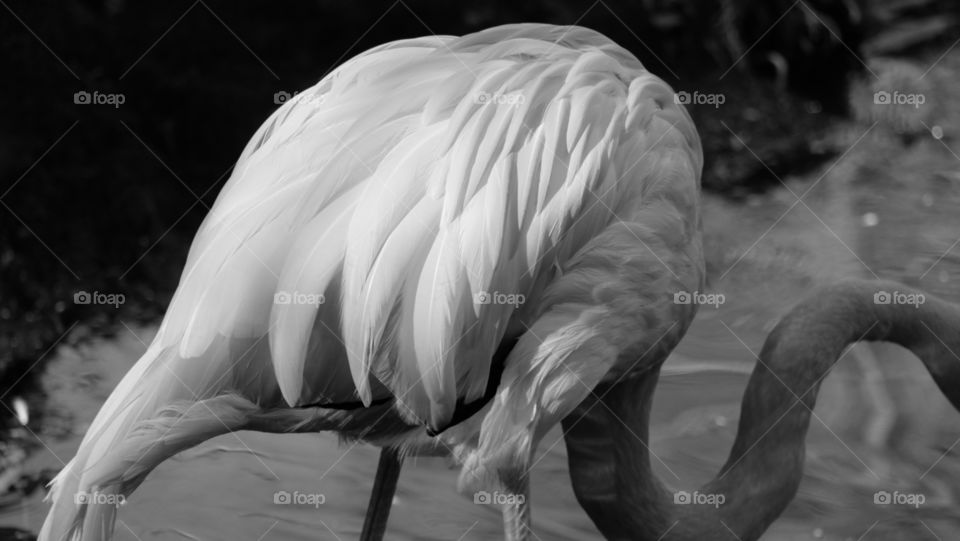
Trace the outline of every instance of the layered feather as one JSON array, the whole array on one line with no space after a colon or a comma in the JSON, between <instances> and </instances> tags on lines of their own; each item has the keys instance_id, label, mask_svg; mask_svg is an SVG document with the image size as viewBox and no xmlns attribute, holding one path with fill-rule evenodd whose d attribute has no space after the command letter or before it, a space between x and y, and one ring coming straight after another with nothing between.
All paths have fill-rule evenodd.
<instances>
[{"instance_id":1,"label":"layered feather","mask_svg":"<svg viewBox=\"0 0 960 541\"><path fill-rule=\"evenodd\" d=\"M162 335L162 345L178 347L182 355L196 355L219 336L269 336L272 364L285 400L292 406L323 399L359 400L366 404L386 393L395 396L409 419L439 427L451 418L456 400L480 398L486 386L490 359L518 310L497 300L529 297L561 258L570 256L591 234L575 224L584 217L594 231L613 217L594 209L598 201L620 193L610 162L617 149L628 143L643 150L631 131L647 129L653 117L690 122L672 102L672 91L630 55L601 35L582 28L511 24L461 38L435 38L395 42L360 55L280 109L255 136L198 237ZM315 395L321 387L304 376L340 370L345 360L354 385ZM316 319L322 315L333 327L316 333ZM311 349L328 352L324 358L310 357ZM287 294L290 303L272 302Z\"/></svg>"},{"instance_id":2,"label":"layered feather","mask_svg":"<svg viewBox=\"0 0 960 541\"><path fill-rule=\"evenodd\" d=\"M451 420L457 400L475 400L484 394L494 352L508 333L514 338L539 316L537 304L523 305L522 299L535 299L577 251L617 218L618 203L642 204L650 171L663 170L663 157L680 155L686 177L697 176L703 157L689 116L672 100L672 91L626 51L600 34L583 28L531 24L502 26L462 37L431 37L393 42L358 55L278 109L254 135L194 240L176 293L153 344L104 404L75 457L53 483L54 506L41 539L64 533L92 538L109 534L110 509L75 506L68 498L79 491L98 489L127 494L159 460L216 432L236 429L250 409L395 398L397 410L408 422L443 427ZM182 426L169 422L168 408L185 402L211 404L211 416L181 406ZM147 437L161 440L161 449L148 452ZM650 152L665 146L681 153Z\"/></svg>"}]
</instances>

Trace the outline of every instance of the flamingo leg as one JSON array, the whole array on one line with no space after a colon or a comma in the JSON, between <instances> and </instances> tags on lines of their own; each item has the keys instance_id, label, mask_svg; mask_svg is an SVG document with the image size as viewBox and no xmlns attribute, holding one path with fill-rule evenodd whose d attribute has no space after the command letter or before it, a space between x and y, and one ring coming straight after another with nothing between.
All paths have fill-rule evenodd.
<instances>
[{"instance_id":1,"label":"flamingo leg","mask_svg":"<svg viewBox=\"0 0 960 541\"><path fill-rule=\"evenodd\" d=\"M529 541L532 537L532 525L529 501L529 475L524 474L513 476L509 479L501 479L508 491L505 495L505 501L502 505L502 512L504 527L504 537L506 541Z\"/></svg>"},{"instance_id":2,"label":"flamingo leg","mask_svg":"<svg viewBox=\"0 0 960 541\"><path fill-rule=\"evenodd\" d=\"M396 448L384 447L381 451L373 487L361 534L360 541L379 541L383 539L387 524L391 507L403 461L402 457Z\"/></svg>"}]
</instances>

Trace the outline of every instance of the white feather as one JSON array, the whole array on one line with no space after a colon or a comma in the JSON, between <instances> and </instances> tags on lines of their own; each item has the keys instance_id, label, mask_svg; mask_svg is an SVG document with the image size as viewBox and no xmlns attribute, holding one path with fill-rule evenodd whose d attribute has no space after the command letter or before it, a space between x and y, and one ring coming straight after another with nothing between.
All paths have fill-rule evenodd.
<instances>
[{"instance_id":1,"label":"white feather","mask_svg":"<svg viewBox=\"0 0 960 541\"><path fill-rule=\"evenodd\" d=\"M492 356L505 337L521 340L508 359L491 416L479 435L483 460L521 456L541 433L533 422L553 423L585 393L568 372L595 383L615 355L615 345L630 340L633 317L597 300L621 296L594 291L596 272L576 270L595 261L619 261L621 251L635 248L634 260L650 256L631 236L662 228L650 242L695 243L701 148L693 124L666 84L647 72L630 53L598 33L585 28L529 24L502 26L462 37L427 37L389 43L356 56L273 113L251 139L193 242L179 285L155 341L109 397L84 438L76 456L53 481L54 506L40 535L41 541L102 538L110 534L116 509L74 504L73 494L91 487L126 495L166 456L216 433L242 428L253 411L311 403L396 398L396 412L407 422L446 427L458 400L475 400L484 394ZM526 297L527 305L475 304L474 295L483 291ZM460 442L477 442L480 424L462 423ZM672 212L647 212L648 200L669 200ZM604 287L623 279L622 271L607 265ZM284 294L323 303L277 303ZM197 404L230 421L218 425ZM697 258L696 245L678 256Z\"/></svg>"}]
</instances>

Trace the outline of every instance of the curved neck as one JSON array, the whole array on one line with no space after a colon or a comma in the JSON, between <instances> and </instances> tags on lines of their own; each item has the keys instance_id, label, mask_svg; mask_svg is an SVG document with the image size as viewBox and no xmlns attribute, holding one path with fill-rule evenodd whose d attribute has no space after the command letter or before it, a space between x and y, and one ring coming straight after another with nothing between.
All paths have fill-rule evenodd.
<instances>
[{"instance_id":1,"label":"curved neck","mask_svg":"<svg viewBox=\"0 0 960 541\"><path fill-rule=\"evenodd\" d=\"M743 541L757 539L791 502L803 475L804 441L821 382L849 344L862 340L895 342L909 349L921 360L952 404L960 410L960 311L955 306L927 295L922 305L876 304L873 296L879 291L918 295L922 293L893 282L860 282L824 287L793 308L768 336L743 396L738 430L729 458L716 477L691 496L692 503L675 503L675 494L668 492L652 474L647 446L650 405L657 378L657 370L610 390L603 400L617 421L603 420L595 413L580 432L581 442L568 438L571 466L579 459L585 468L591 457L583 453L590 423L606 425L608 443L612 438L615 470L601 490L595 474L592 488L582 484L576 495L608 539L731 539L731 533ZM612 502L619 518L600 520L596 497L605 490L616 492ZM577 475L572 472L577 490Z\"/></svg>"}]
</instances>

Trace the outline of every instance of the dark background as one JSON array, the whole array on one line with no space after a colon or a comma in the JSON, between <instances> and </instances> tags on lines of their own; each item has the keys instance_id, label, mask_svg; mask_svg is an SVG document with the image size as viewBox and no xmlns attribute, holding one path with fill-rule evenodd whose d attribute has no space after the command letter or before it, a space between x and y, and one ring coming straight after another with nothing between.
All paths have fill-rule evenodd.
<instances>
[{"instance_id":1,"label":"dark background","mask_svg":"<svg viewBox=\"0 0 960 541\"><path fill-rule=\"evenodd\" d=\"M430 34L461 34L502 23L528 21L583 25L597 29L635 53L649 69L676 87L725 93L727 108L691 108L703 138L707 159L704 187L737 198L770 185L780 176L816 166L837 153L817 137L824 125L847 112L845 87L861 70L863 53L917 55L944 48L956 37L956 4L945 0L830 1L696 0L613 2L573 1L511 1L463 2L407 0L403 2L267 1L230 2L217 0L128 3L122 0L3 1L0 13L3 84L0 93L0 325L0 403L30 392L36 367L62 338L110 332L118 320L154 320L162 313L174 289L192 237L248 138L275 107L276 92L294 92L312 85L342 61L384 41ZM127 300L120 308L74 304L77 291L121 292ZM78 91L123 94L120 107L74 103ZM724 123L742 136L762 162L734 142ZM787 75L774 69L774 58L786 60Z\"/></svg>"}]
</instances>

